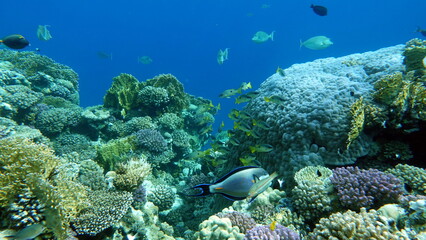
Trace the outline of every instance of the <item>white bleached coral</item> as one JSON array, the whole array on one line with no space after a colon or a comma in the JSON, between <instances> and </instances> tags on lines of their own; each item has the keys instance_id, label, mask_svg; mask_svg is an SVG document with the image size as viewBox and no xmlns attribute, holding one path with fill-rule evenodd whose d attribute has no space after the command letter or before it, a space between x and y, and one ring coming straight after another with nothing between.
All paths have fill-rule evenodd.
<instances>
[{"instance_id":1,"label":"white bleached coral","mask_svg":"<svg viewBox=\"0 0 426 240\"><path fill-rule=\"evenodd\" d=\"M237 240L244 238L244 234L240 233L238 226L232 226L231 220L228 218L220 218L214 215L209 218L209 219L202 222L199 227L200 231L195 234L197 240L218 240L222 239Z\"/></svg>"}]
</instances>

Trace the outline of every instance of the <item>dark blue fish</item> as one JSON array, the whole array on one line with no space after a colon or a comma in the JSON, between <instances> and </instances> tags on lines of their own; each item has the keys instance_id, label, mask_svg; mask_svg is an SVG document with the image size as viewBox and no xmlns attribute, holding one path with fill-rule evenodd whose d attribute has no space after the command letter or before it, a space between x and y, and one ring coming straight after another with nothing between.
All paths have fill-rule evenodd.
<instances>
[{"instance_id":1,"label":"dark blue fish","mask_svg":"<svg viewBox=\"0 0 426 240\"><path fill-rule=\"evenodd\" d=\"M418 26L416 32L418 32L424 36L426 36L426 30L419 27Z\"/></svg>"},{"instance_id":2,"label":"dark blue fish","mask_svg":"<svg viewBox=\"0 0 426 240\"><path fill-rule=\"evenodd\" d=\"M17 34L13 34L5 37L2 39L0 39L0 44L2 44L10 48L15 49L22 49L30 45L28 40L26 39L21 35Z\"/></svg>"},{"instance_id":3,"label":"dark blue fish","mask_svg":"<svg viewBox=\"0 0 426 240\"><path fill-rule=\"evenodd\" d=\"M328 14L328 10L327 8L323 6L315 5L311 4L311 8L313 9L314 13L315 13L320 16L326 16Z\"/></svg>"},{"instance_id":4,"label":"dark blue fish","mask_svg":"<svg viewBox=\"0 0 426 240\"><path fill-rule=\"evenodd\" d=\"M198 194L189 196L206 196L212 194L220 194L229 199L234 201L237 200L242 200L248 197L249 192L255 181L263 176L268 176L268 173L262 168L254 166L243 166L245 167L240 167L233 170L212 184L201 184L191 188L193 189L199 188L202 192Z\"/></svg>"}]
</instances>

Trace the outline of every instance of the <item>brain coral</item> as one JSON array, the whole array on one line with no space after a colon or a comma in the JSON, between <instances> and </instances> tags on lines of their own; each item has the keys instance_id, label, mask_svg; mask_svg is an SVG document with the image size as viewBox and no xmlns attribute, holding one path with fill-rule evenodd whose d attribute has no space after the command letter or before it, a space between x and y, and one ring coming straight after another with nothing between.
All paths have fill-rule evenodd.
<instances>
[{"instance_id":1,"label":"brain coral","mask_svg":"<svg viewBox=\"0 0 426 240\"><path fill-rule=\"evenodd\" d=\"M362 96L368 94L373 91L373 83L383 76L403 69L401 54L404 46L400 45L371 52L351 55L339 58L328 58L302 64L294 64L289 68L273 75L263 82L258 90L260 94L246 106L245 111L250 114L256 119L265 121L271 126L270 130L260 131L258 140L244 134L239 135L241 144L231 157L237 160L242 151L246 151L250 145L267 143L274 146L274 151L268 154L258 154L257 158L268 171L278 171L281 176L290 176L303 167L311 165L342 165L354 163L358 157L366 155L369 151L371 139L362 132L357 138L352 141L348 149L346 149L346 141L350 128L350 106ZM280 96L280 103L266 102L264 97ZM349 61L357 62L349 66L345 63Z\"/></svg>"},{"instance_id":2,"label":"brain coral","mask_svg":"<svg viewBox=\"0 0 426 240\"><path fill-rule=\"evenodd\" d=\"M400 180L391 174L386 174L376 169L361 170L357 167L335 168L331 180L337 191L341 204L352 209L357 210L362 207L366 207L368 208L385 203L393 203L398 201L398 199L402 194L402 185Z\"/></svg>"}]
</instances>

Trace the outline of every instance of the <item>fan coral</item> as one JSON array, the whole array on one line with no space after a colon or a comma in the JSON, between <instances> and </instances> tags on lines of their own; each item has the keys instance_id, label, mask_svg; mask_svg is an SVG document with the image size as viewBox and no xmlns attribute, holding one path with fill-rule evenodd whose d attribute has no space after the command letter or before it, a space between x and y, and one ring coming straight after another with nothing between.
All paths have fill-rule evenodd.
<instances>
[{"instance_id":1,"label":"fan coral","mask_svg":"<svg viewBox=\"0 0 426 240\"><path fill-rule=\"evenodd\" d=\"M149 151L150 152L156 153L160 153L166 151L168 148L167 143L163 137L158 131L150 129L142 129L135 133L135 140L136 146L141 147Z\"/></svg>"},{"instance_id":2,"label":"fan coral","mask_svg":"<svg viewBox=\"0 0 426 240\"><path fill-rule=\"evenodd\" d=\"M159 209L159 211L162 211L167 210L171 208L174 202L176 197L175 193L171 187L169 186L163 185L159 185L154 189L153 189L151 194L148 195L148 200L155 204Z\"/></svg>"},{"instance_id":3,"label":"fan coral","mask_svg":"<svg viewBox=\"0 0 426 240\"><path fill-rule=\"evenodd\" d=\"M360 213L357 213L350 210L343 213L337 213L333 214L328 218L322 218L316 226L313 232L308 235L308 239L316 240L337 239L345 240L358 239L408 240L409 238L404 233L399 231L390 225L385 219L380 217L378 213L374 210L367 212L365 208L361 208Z\"/></svg>"},{"instance_id":4,"label":"fan coral","mask_svg":"<svg viewBox=\"0 0 426 240\"><path fill-rule=\"evenodd\" d=\"M267 240L271 239L280 240L300 240L300 236L295 232L294 231L279 224L276 224L275 227L269 225L259 226L253 228L247 231L246 236L245 234L244 240L253 240L257 239L262 240Z\"/></svg>"},{"instance_id":5,"label":"fan coral","mask_svg":"<svg viewBox=\"0 0 426 240\"><path fill-rule=\"evenodd\" d=\"M129 74L125 74L123 73L118 76L113 78L113 82L111 88L107 90L106 96L105 94L104 99L104 106L113 108L120 111L124 110L126 112L138 106L138 93L140 89L140 84L138 80L133 76Z\"/></svg>"},{"instance_id":6,"label":"fan coral","mask_svg":"<svg viewBox=\"0 0 426 240\"><path fill-rule=\"evenodd\" d=\"M333 170L333 175L330 179L337 190L337 194L342 205L350 208L354 210L358 210L362 207L370 208L380 204L397 202L402 193L402 186L400 180L391 174L386 174L376 169L361 170L357 167L346 167L341 168L337 168Z\"/></svg>"},{"instance_id":7,"label":"fan coral","mask_svg":"<svg viewBox=\"0 0 426 240\"><path fill-rule=\"evenodd\" d=\"M133 201L133 197L131 193L119 191L114 192L102 191L94 191L89 194L90 207L83 210L73 221L73 225L78 235L89 235L93 236L107 228L117 223L125 214L130 207Z\"/></svg>"},{"instance_id":8,"label":"fan coral","mask_svg":"<svg viewBox=\"0 0 426 240\"><path fill-rule=\"evenodd\" d=\"M218 213L217 216L221 218L228 218L231 220L232 226L237 226L240 232L244 234L249 230L256 226L256 223L253 218L244 213L234 211L227 213Z\"/></svg>"}]
</instances>

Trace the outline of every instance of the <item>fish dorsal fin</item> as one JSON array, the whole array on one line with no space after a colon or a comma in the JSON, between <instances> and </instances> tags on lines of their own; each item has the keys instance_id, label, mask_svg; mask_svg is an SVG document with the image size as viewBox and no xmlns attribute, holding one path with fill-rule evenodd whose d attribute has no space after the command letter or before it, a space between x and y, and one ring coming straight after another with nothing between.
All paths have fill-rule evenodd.
<instances>
[{"instance_id":1,"label":"fish dorsal fin","mask_svg":"<svg viewBox=\"0 0 426 240\"><path fill-rule=\"evenodd\" d=\"M242 166L244 167L239 167L234 169L219 179L215 182L212 184L215 184L219 183L223 181L232 175L236 173L247 169L254 168L260 168L256 166Z\"/></svg>"},{"instance_id":2,"label":"fish dorsal fin","mask_svg":"<svg viewBox=\"0 0 426 240\"><path fill-rule=\"evenodd\" d=\"M253 175L253 182L255 183L259 181L260 179L257 175Z\"/></svg>"}]
</instances>

